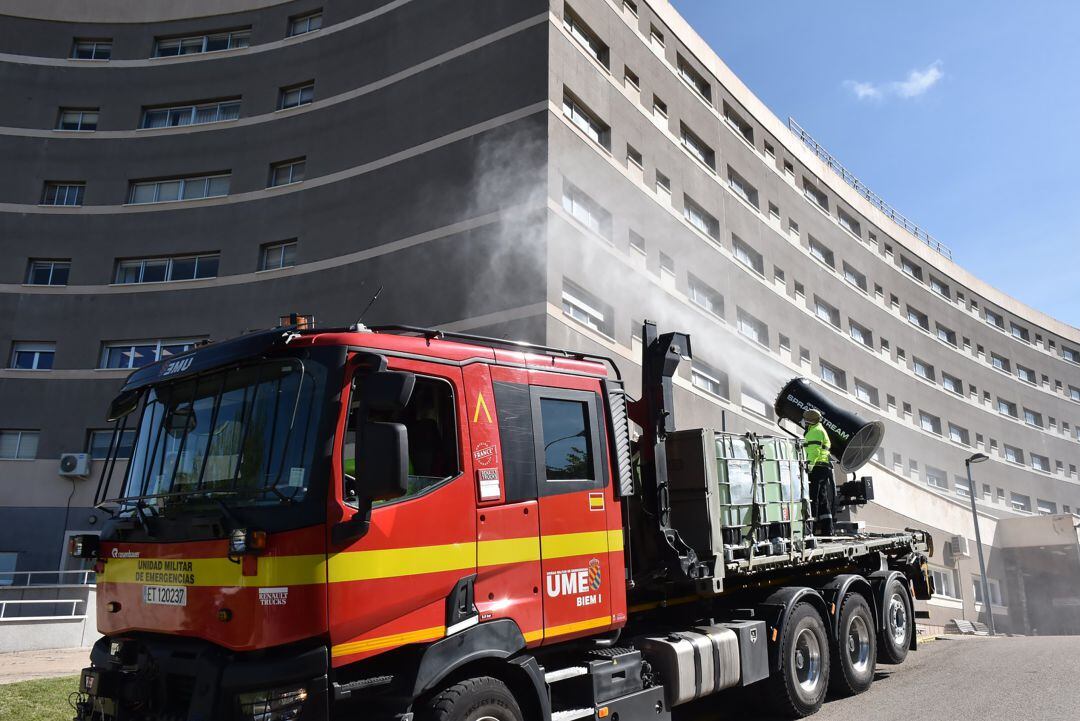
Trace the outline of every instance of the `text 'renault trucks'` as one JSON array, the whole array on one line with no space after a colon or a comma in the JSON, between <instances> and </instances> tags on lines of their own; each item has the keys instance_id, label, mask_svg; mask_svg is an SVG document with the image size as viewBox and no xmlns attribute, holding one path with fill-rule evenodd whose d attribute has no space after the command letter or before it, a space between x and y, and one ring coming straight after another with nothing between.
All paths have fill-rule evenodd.
<instances>
[{"instance_id":1,"label":"text 'renault trucks'","mask_svg":"<svg viewBox=\"0 0 1080 721\"><path fill-rule=\"evenodd\" d=\"M406 327L325 329L282 327L204 346L134 371L109 409L115 448L100 477L97 501L112 513L100 536L76 536L71 552L96 564L99 639L79 683L78 718L84 721L179 720L195 721L369 719L468 721L666 720L677 705L733 687L751 686L789 717L813 714L828 690L851 694L870 686L877 661L898 664L915 645L913 600L933 591L925 564L931 538L921 531L815 537L809 527L806 475L798 440L676 428L671 383L680 360L691 356L690 337L645 324L640 399L629 400L614 362L588 354ZM832 423L833 453L846 471L862 466L880 443L881 429L830 405L805 380L795 379L776 400L778 416L796 419L811 404ZM871 482L866 478L843 487L850 503L865 502ZM632 442L630 421L643 432Z\"/></svg>"}]
</instances>

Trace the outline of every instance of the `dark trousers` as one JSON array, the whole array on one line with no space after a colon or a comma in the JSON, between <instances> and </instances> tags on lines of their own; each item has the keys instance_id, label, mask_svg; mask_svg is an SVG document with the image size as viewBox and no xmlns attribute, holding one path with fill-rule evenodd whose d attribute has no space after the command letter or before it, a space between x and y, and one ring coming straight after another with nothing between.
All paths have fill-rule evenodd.
<instances>
[{"instance_id":1,"label":"dark trousers","mask_svg":"<svg viewBox=\"0 0 1080 721\"><path fill-rule=\"evenodd\" d=\"M809 474L811 507L814 515L814 529L815 535L832 535L833 531L835 500L835 486L831 464L817 464L811 469Z\"/></svg>"}]
</instances>

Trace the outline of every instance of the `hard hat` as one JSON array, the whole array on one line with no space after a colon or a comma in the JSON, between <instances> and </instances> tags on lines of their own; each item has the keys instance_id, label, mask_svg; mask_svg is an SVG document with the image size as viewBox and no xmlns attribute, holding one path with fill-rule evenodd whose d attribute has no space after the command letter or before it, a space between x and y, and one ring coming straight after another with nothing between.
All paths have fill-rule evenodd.
<instances>
[{"instance_id":1,"label":"hard hat","mask_svg":"<svg viewBox=\"0 0 1080 721\"><path fill-rule=\"evenodd\" d=\"M819 423L822 419L822 414L816 409L811 408L804 411L803 416L804 421L812 424Z\"/></svg>"}]
</instances>

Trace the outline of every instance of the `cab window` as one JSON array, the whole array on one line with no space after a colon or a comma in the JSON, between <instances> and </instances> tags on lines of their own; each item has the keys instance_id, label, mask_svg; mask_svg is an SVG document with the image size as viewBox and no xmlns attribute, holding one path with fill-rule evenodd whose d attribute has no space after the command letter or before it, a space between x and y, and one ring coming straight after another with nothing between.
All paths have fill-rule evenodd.
<instances>
[{"instance_id":1,"label":"cab window","mask_svg":"<svg viewBox=\"0 0 1080 721\"><path fill-rule=\"evenodd\" d=\"M409 479L407 493L393 502L413 497L436 485L459 475L461 471L458 452L455 399L452 386L444 380L417 375L412 396L406 407L398 413L371 413L370 419L375 421L401 423L406 427L409 450ZM346 503L355 504L364 481L355 477L354 447L356 426L360 421L357 409L358 403L355 397L351 403L343 452L344 485L343 494Z\"/></svg>"}]
</instances>

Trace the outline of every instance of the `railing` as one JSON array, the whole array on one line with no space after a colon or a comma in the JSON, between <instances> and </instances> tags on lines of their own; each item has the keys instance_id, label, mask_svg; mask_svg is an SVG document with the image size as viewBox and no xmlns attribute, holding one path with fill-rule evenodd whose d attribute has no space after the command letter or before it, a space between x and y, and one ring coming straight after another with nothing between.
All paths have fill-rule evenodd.
<instances>
[{"instance_id":1,"label":"railing","mask_svg":"<svg viewBox=\"0 0 1080 721\"><path fill-rule=\"evenodd\" d=\"M950 248L937 240L915 223L908 219L880 197L848 170L793 119L789 115L787 127L820 159L863 197L892 220L914 236L940 254L951 260L953 256Z\"/></svg>"},{"instance_id":2,"label":"railing","mask_svg":"<svg viewBox=\"0 0 1080 721\"><path fill-rule=\"evenodd\" d=\"M96 584L96 573L92 570L68 570L66 571L6 571L0 572L0 589L68 585L79 585L84 586Z\"/></svg>"},{"instance_id":3,"label":"railing","mask_svg":"<svg viewBox=\"0 0 1080 721\"><path fill-rule=\"evenodd\" d=\"M85 613L79 614L79 604L86 604L86 599L18 599L4 600L0 599L0 623L7 621L35 621L65 619L80 619L85 617ZM45 615L17 616L7 616L8 605L19 607L26 606L67 605L70 604L70 613L54 613Z\"/></svg>"}]
</instances>

